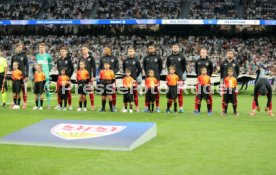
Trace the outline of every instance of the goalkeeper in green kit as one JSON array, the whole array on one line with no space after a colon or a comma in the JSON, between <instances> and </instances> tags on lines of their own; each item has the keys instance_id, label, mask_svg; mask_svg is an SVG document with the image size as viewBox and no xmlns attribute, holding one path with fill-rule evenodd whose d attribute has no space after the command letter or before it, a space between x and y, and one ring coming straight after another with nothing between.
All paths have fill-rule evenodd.
<instances>
[{"instance_id":1,"label":"goalkeeper in green kit","mask_svg":"<svg viewBox=\"0 0 276 175\"><path fill-rule=\"evenodd\" d=\"M47 53L46 52L46 47L45 43L40 43L39 46L39 54L36 55L36 62L42 66L42 70L45 75L46 81L46 83L44 89L46 90L47 104L47 108L50 109L50 91L49 87L50 83L50 72L52 68L52 56Z\"/></svg>"}]
</instances>

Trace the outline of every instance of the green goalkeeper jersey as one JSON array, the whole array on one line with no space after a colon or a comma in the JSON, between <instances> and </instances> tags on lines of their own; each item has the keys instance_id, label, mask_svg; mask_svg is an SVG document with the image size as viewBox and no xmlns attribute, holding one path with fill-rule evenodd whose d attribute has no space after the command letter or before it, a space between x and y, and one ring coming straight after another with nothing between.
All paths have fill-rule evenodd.
<instances>
[{"instance_id":1,"label":"green goalkeeper jersey","mask_svg":"<svg viewBox=\"0 0 276 175\"><path fill-rule=\"evenodd\" d=\"M51 68L52 70L52 59L51 55L47 54L49 53L46 53L42 54L37 54L36 57L37 64L40 64L42 66L42 70L46 77L46 79L49 79Z\"/></svg>"}]
</instances>

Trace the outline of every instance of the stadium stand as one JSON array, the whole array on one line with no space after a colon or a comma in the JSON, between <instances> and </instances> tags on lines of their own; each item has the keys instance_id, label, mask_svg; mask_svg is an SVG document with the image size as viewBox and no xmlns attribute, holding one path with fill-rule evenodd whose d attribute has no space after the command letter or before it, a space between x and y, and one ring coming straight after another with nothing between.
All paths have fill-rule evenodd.
<instances>
[{"instance_id":1,"label":"stadium stand","mask_svg":"<svg viewBox=\"0 0 276 175\"><path fill-rule=\"evenodd\" d=\"M66 1L58 0L56 1L51 1L48 6L49 7L45 9L43 15L42 13L42 18L45 19L80 19L89 18L89 16L93 7L94 1L92 0L74 0Z\"/></svg>"},{"instance_id":2,"label":"stadium stand","mask_svg":"<svg viewBox=\"0 0 276 175\"><path fill-rule=\"evenodd\" d=\"M274 0L248 0L244 3L246 3L245 18L248 19L276 19L276 1Z\"/></svg>"},{"instance_id":3,"label":"stadium stand","mask_svg":"<svg viewBox=\"0 0 276 175\"><path fill-rule=\"evenodd\" d=\"M43 4L43 0L37 1L31 1L25 0L19 1L20 0L16 1L0 2L0 19L35 19L40 10Z\"/></svg>"},{"instance_id":4,"label":"stadium stand","mask_svg":"<svg viewBox=\"0 0 276 175\"><path fill-rule=\"evenodd\" d=\"M155 18L163 18L176 19L178 16L180 12L180 8L181 2L180 0L141 0L136 1L132 0L131 1L113 0L109 1L105 0L100 0L100 7L98 13L98 18L106 19L123 18L136 18L140 19Z\"/></svg>"},{"instance_id":5,"label":"stadium stand","mask_svg":"<svg viewBox=\"0 0 276 175\"><path fill-rule=\"evenodd\" d=\"M201 0L197 2L195 2L193 3L190 8L191 8L188 18L193 19L233 19L237 17L235 9L236 4L235 1L229 0Z\"/></svg>"},{"instance_id":6,"label":"stadium stand","mask_svg":"<svg viewBox=\"0 0 276 175\"><path fill-rule=\"evenodd\" d=\"M124 0L83 0L85 1L77 0L70 0L66 1L58 0L57 1L51 0L34 0L30 1L24 0L23 1L15 0L9 1L5 0L0 2L0 19L81 19L92 18L103 19L128 18L147 19L155 18L164 19L175 19L179 18L198 19L276 19L276 2L273 0L182 0L138 0L136 1L132 0L128 1Z\"/></svg>"}]
</instances>

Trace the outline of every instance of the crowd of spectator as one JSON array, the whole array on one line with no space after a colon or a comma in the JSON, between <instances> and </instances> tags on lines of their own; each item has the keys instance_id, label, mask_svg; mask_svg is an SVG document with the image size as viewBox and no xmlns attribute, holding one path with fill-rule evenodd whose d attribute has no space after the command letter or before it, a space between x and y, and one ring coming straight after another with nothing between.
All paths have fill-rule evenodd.
<instances>
[{"instance_id":1,"label":"crowd of spectator","mask_svg":"<svg viewBox=\"0 0 276 175\"><path fill-rule=\"evenodd\" d=\"M45 9L43 14L41 18L44 19L82 19L89 18L89 16L93 7L94 1L95 0L69 0L71 1L55 0L57 1L52 1L49 3L49 7Z\"/></svg>"},{"instance_id":2,"label":"crowd of spectator","mask_svg":"<svg viewBox=\"0 0 276 175\"><path fill-rule=\"evenodd\" d=\"M274 0L248 0L246 1L245 18L248 19L276 19L276 1Z\"/></svg>"},{"instance_id":3,"label":"crowd of spectator","mask_svg":"<svg viewBox=\"0 0 276 175\"><path fill-rule=\"evenodd\" d=\"M193 19L234 19L237 17L235 7L235 1L231 0L199 0L201 1L193 2L190 8L191 9L189 14L188 18Z\"/></svg>"},{"instance_id":4,"label":"crowd of spectator","mask_svg":"<svg viewBox=\"0 0 276 175\"><path fill-rule=\"evenodd\" d=\"M140 0L136 1L132 0L131 1L113 0L100 0L100 7L98 11L98 18L103 19L130 18L147 19L151 18L158 19L176 19L178 16L180 12L181 1L179 0Z\"/></svg>"},{"instance_id":5,"label":"crowd of spectator","mask_svg":"<svg viewBox=\"0 0 276 175\"><path fill-rule=\"evenodd\" d=\"M0 19L4 20L7 19L34 19L40 10L42 6L43 2L43 0L33 0L29 1L27 0L23 0L21 1L15 1L1 2L0 5Z\"/></svg>"},{"instance_id":6,"label":"crowd of spectator","mask_svg":"<svg viewBox=\"0 0 276 175\"><path fill-rule=\"evenodd\" d=\"M128 19L126 18L149 19L175 19L184 17L180 14L187 14L181 10L188 10L187 15L187 19L235 19L239 18L250 19L276 19L276 0L198 0L191 3L190 7L186 8L184 6L190 3L184 3L180 0L132 0L128 1L124 0L70 0L66 1L58 0L57 1L51 0L33 0L29 1L25 0L20 1L18 0L13 0L9 1L5 0L0 3L0 19L83 19L87 18L110 19L121 18Z\"/></svg>"}]
</instances>

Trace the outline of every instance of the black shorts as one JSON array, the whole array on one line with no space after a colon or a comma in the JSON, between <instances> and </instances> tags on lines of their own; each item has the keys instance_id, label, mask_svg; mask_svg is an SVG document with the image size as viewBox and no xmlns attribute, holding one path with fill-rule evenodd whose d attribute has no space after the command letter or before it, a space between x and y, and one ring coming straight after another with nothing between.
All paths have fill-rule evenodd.
<instances>
[{"instance_id":1,"label":"black shorts","mask_svg":"<svg viewBox=\"0 0 276 175\"><path fill-rule=\"evenodd\" d=\"M89 94L88 93L87 86L88 88L88 83L86 82L79 82L78 85L78 94L85 95Z\"/></svg>"},{"instance_id":2,"label":"black shorts","mask_svg":"<svg viewBox=\"0 0 276 175\"><path fill-rule=\"evenodd\" d=\"M133 102L134 97L133 96L133 91L129 89L128 90L124 92L124 94L123 99L124 103Z\"/></svg>"},{"instance_id":3,"label":"black shorts","mask_svg":"<svg viewBox=\"0 0 276 175\"><path fill-rule=\"evenodd\" d=\"M101 91L101 95L103 96L112 95L115 93L115 89L113 88L113 84L102 84L101 89L102 87Z\"/></svg>"},{"instance_id":4,"label":"black shorts","mask_svg":"<svg viewBox=\"0 0 276 175\"><path fill-rule=\"evenodd\" d=\"M177 90L177 86L169 86L168 89L167 96L165 96L169 99L176 99L178 97Z\"/></svg>"},{"instance_id":5,"label":"black shorts","mask_svg":"<svg viewBox=\"0 0 276 175\"><path fill-rule=\"evenodd\" d=\"M235 90L236 89L231 89L233 90L226 90L224 94L223 95L223 100L226 104L231 103L233 104L237 103L236 96L237 98L237 94Z\"/></svg>"},{"instance_id":6,"label":"black shorts","mask_svg":"<svg viewBox=\"0 0 276 175\"><path fill-rule=\"evenodd\" d=\"M59 98L62 100L67 100L69 92L69 90L64 90L64 92L61 84L58 89L59 89L58 92ZM70 86L68 85L66 86L64 87L67 88Z\"/></svg>"},{"instance_id":7,"label":"black shorts","mask_svg":"<svg viewBox=\"0 0 276 175\"><path fill-rule=\"evenodd\" d=\"M146 97L146 101L149 102L154 102L155 101L157 92L156 93L155 88L151 88L153 89L147 89Z\"/></svg>"},{"instance_id":8,"label":"black shorts","mask_svg":"<svg viewBox=\"0 0 276 175\"><path fill-rule=\"evenodd\" d=\"M21 91L21 86L22 88L21 84L22 86L21 80L13 80L12 83L12 92L15 93L20 93Z\"/></svg>"},{"instance_id":9,"label":"black shorts","mask_svg":"<svg viewBox=\"0 0 276 175\"><path fill-rule=\"evenodd\" d=\"M44 83L42 82L35 82L34 85L34 93L37 94L43 94L44 90Z\"/></svg>"},{"instance_id":10,"label":"black shorts","mask_svg":"<svg viewBox=\"0 0 276 175\"><path fill-rule=\"evenodd\" d=\"M210 96L211 88L210 86L201 86L199 91L198 92L198 97L199 101L202 101L203 99L207 101L209 99L210 99L211 94Z\"/></svg>"},{"instance_id":11,"label":"black shorts","mask_svg":"<svg viewBox=\"0 0 276 175\"><path fill-rule=\"evenodd\" d=\"M3 73L0 73L0 92L2 89L3 86L4 88L6 92L7 90L7 81L4 83L4 87L3 85L4 75Z\"/></svg>"},{"instance_id":12,"label":"black shorts","mask_svg":"<svg viewBox=\"0 0 276 175\"><path fill-rule=\"evenodd\" d=\"M61 89L58 93L60 99L63 100L67 100L68 98L68 90L65 90L63 93Z\"/></svg>"}]
</instances>

